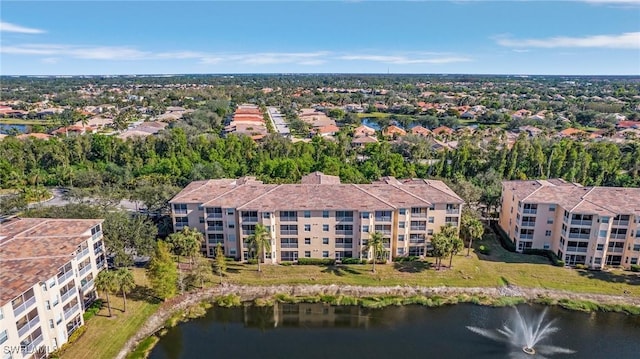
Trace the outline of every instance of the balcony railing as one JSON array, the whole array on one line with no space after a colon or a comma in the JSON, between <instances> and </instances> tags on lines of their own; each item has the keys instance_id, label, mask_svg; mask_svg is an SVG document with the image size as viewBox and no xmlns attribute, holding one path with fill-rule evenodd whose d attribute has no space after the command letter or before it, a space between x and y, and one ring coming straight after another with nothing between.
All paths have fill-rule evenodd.
<instances>
[{"instance_id":1,"label":"balcony railing","mask_svg":"<svg viewBox=\"0 0 640 359\"><path fill-rule=\"evenodd\" d=\"M255 230L242 230L242 235L246 235L249 236L254 234L255 232Z\"/></svg>"},{"instance_id":2,"label":"balcony railing","mask_svg":"<svg viewBox=\"0 0 640 359\"><path fill-rule=\"evenodd\" d=\"M82 277L92 269L91 266L91 264L88 265L79 270L78 276L81 277Z\"/></svg>"},{"instance_id":3,"label":"balcony railing","mask_svg":"<svg viewBox=\"0 0 640 359\"><path fill-rule=\"evenodd\" d=\"M624 248L620 247L616 247L612 248L610 247L606 250L609 252L616 253L620 253L624 251Z\"/></svg>"},{"instance_id":4,"label":"balcony railing","mask_svg":"<svg viewBox=\"0 0 640 359\"><path fill-rule=\"evenodd\" d=\"M81 325L81 323L79 322L77 323L75 323L72 327L67 330L68 334L67 337L71 336L71 334L77 330Z\"/></svg>"},{"instance_id":5,"label":"balcony railing","mask_svg":"<svg viewBox=\"0 0 640 359\"><path fill-rule=\"evenodd\" d=\"M36 352L38 348L43 341L43 337L41 333L39 336L34 339L29 343L25 343L23 346L21 342L21 351L22 353L25 357L31 353L32 353Z\"/></svg>"},{"instance_id":6,"label":"balcony railing","mask_svg":"<svg viewBox=\"0 0 640 359\"><path fill-rule=\"evenodd\" d=\"M20 338L21 337L30 331L31 329L36 327L39 323L39 317L37 314L36 316L23 326L20 328L18 328L18 333Z\"/></svg>"},{"instance_id":7,"label":"balcony railing","mask_svg":"<svg viewBox=\"0 0 640 359\"><path fill-rule=\"evenodd\" d=\"M61 276L58 276L58 285L62 285L70 278L74 276L73 270L69 270Z\"/></svg>"},{"instance_id":8,"label":"balcony railing","mask_svg":"<svg viewBox=\"0 0 640 359\"><path fill-rule=\"evenodd\" d=\"M583 234L573 233L569 233L569 238L576 239L588 239L590 238L590 234Z\"/></svg>"},{"instance_id":9,"label":"balcony railing","mask_svg":"<svg viewBox=\"0 0 640 359\"><path fill-rule=\"evenodd\" d=\"M97 232L92 235L92 241L94 241L94 243L97 239L101 238L102 234L102 232Z\"/></svg>"},{"instance_id":10,"label":"balcony railing","mask_svg":"<svg viewBox=\"0 0 640 359\"><path fill-rule=\"evenodd\" d=\"M89 253L89 248L86 248L80 252L76 255L76 260L80 260Z\"/></svg>"},{"instance_id":11,"label":"balcony railing","mask_svg":"<svg viewBox=\"0 0 640 359\"><path fill-rule=\"evenodd\" d=\"M382 229L379 229L375 230L375 231L380 233L384 235L391 235L391 230Z\"/></svg>"},{"instance_id":12,"label":"balcony railing","mask_svg":"<svg viewBox=\"0 0 640 359\"><path fill-rule=\"evenodd\" d=\"M222 213L208 213L207 216L207 218L222 218Z\"/></svg>"},{"instance_id":13,"label":"balcony railing","mask_svg":"<svg viewBox=\"0 0 640 359\"><path fill-rule=\"evenodd\" d=\"M335 246L335 248L351 248L353 247L353 243L336 243Z\"/></svg>"},{"instance_id":14,"label":"balcony railing","mask_svg":"<svg viewBox=\"0 0 640 359\"><path fill-rule=\"evenodd\" d=\"M75 287L70 288L68 291L61 295L61 302L63 303L67 300L73 296L77 293L77 288Z\"/></svg>"},{"instance_id":15,"label":"balcony railing","mask_svg":"<svg viewBox=\"0 0 640 359\"><path fill-rule=\"evenodd\" d=\"M298 235L298 230L280 230L280 235Z\"/></svg>"},{"instance_id":16,"label":"balcony railing","mask_svg":"<svg viewBox=\"0 0 640 359\"><path fill-rule=\"evenodd\" d=\"M336 221L339 222L353 222L353 217L336 217Z\"/></svg>"},{"instance_id":17,"label":"balcony railing","mask_svg":"<svg viewBox=\"0 0 640 359\"><path fill-rule=\"evenodd\" d=\"M14 317L16 317L35 304L36 300L35 296L32 296L32 297L26 300L26 301L16 308L14 308Z\"/></svg>"},{"instance_id":18,"label":"balcony railing","mask_svg":"<svg viewBox=\"0 0 640 359\"><path fill-rule=\"evenodd\" d=\"M458 222L456 221L445 221L445 225L450 225L456 227L458 226Z\"/></svg>"},{"instance_id":19,"label":"balcony railing","mask_svg":"<svg viewBox=\"0 0 640 359\"><path fill-rule=\"evenodd\" d=\"M422 244L426 243L426 239L409 239L409 243L412 244Z\"/></svg>"},{"instance_id":20,"label":"balcony railing","mask_svg":"<svg viewBox=\"0 0 640 359\"><path fill-rule=\"evenodd\" d=\"M94 253L96 256L103 252L103 246L98 246L100 247L95 248Z\"/></svg>"},{"instance_id":21,"label":"balcony railing","mask_svg":"<svg viewBox=\"0 0 640 359\"><path fill-rule=\"evenodd\" d=\"M103 259L102 261L100 261L96 262L96 266L98 270L102 269L103 267L104 269L105 263Z\"/></svg>"},{"instance_id":22,"label":"balcony railing","mask_svg":"<svg viewBox=\"0 0 640 359\"><path fill-rule=\"evenodd\" d=\"M522 227L535 227L535 223L537 222L527 221L526 222L522 222Z\"/></svg>"},{"instance_id":23,"label":"balcony railing","mask_svg":"<svg viewBox=\"0 0 640 359\"><path fill-rule=\"evenodd\" d=\"M527 239L531 240L533 239L533 235L531 234L520 234L520 239Z\"/></svg>"},{"instance_id":24,"label":"balcony railing","mask_svg":"<svg viewBox=\"0 0 640 359\"><path fill-rule=\"evenodd\" d=\"M424 231L426 230L426 226L410 226L410 230L413 231Z\"/></svg>"},{"instance_id":25,"label":"balcony railing","mask_svg":"<svg viewBox=\"0 0 640 359\"><path fill-rule=\"evenodd\" d=\"M258 217L242 217L242 222L258 222Z\"/></svg>"},{"instance_id":26,"label":"balcony railing","mask_svg":"<svg viewBox=\"0 0 640 359\"><path fill-rule=\"evenodd\" d=\"M65 320L69 320L73 315L74 314L78 311L79 307L79 303L78 303L64 311L64 316Z\"/></svg>"},{"instance_id":27,"label":"balcony railing","mask_svg":"<svg viewBox=\"0 0 640 359\"><path fill-rule=\"evenodd\" d=\"M281 248L298 248L298 243L281 243Z\"/></svg>"},{"instance_id":28,"label":"balcony railing","mask_svg":"<svg viewBox=\"0 0 640 359\"><path fill-rule=\"evenodd\" d=\"M94 280L92 279L88 281L83 285L82 286L82 291L84 292L93 287L94 283Z\"/></svg>"},{"instance_id":29,"label":"balcony railing","mask_svg":"<svg viewBox=\"0 0 640 359\"><path fill-rule=\"evenodd\" d=\"M376 216L375 219L375 221L380 222L390 222L391 220L391 216Z\"/></svg>"},{"instance_id":30,"label":"balcony railing","mask_svg":"<svg viewBox=\"0 0 640 359\"><path fill-rule=\"evenodd\" d=\"M572 219L570 223L572 224L570 225L586 226L590 226L592 225L592 221L590 220L580 220Z\"/></svg>"},{"instance_id":31,"label":"balcony railing","mask_svg":"<svg viewBox=\"0 0 640 359\"><path fill-rule=\"evenodd\" d=\"M612 234L610 235L610 239L619 239L623 240L626 239L627 235L628 234L621 234L617 233L619 234Z\"/></svg>"},{"instance_id":32,"label":"balcony railing","mask_svg":"<svg viewBox=\"0 0 640 359\"><path fill-rule=\"evenodd\" d=\"M208 225L207 230L212 231L223 231L224 229L224 227L222 226L209 226Z\"/></svg>"},{"instance_id":33,"label":"balcony railing","mask_svg":"<svg viewBox=\"0 0 640 359\"><path fill-rule=\"evenodd\" d=\"M567 247L566 251L569 252L580 252L582 253L587 252L587 247Z\"/></svg>"},{"instance_id":34,"label":"balcony railing","mask_svg":"<svg viewBox=\"0 0 640 359\"><path fill-rule=\"evenodd\" d=\"M629 220L613 220L613 226L628 226L629 224Z\"/></svg>"},{"instance_id":35,"label":"balcony railing","mask_svg":"<svg viewBox=\"0 0 640 359\"><path fill-rule=\"evenodd\" d=\"M353 230L336 230L335 233L337 235L351 235L353 234Z\"/></svg>"},{"instance_id":36,"label":"balcony railing","mask_svg":"<svg viewBox=\"0 0 640 359\"><path fill-rule=\"evenodd\" d=\"M537 214L537 209L523 209L523 214Z\"/></svg>"},{"instance_id":37,"label":"balcony railing","mask_svg":"<svg viewBox=\"0 0 640 359\"><path fill-rule=\"evenodd\" d=\"M446 209L446 214L457 214L459 213L459 209L458 208L454 208L452 209Z\"/></svg>"},{"instance_id":38,"label":"balcony railing","mask_svg":"<svg viewBox=\"0 0 640 359\"><path fill-rule=\"evenodd\" d=\"M183 215L187 214L187 209L174 209L174 213L176 214Z\"/></svg>"},{"instance_id":39,"label":"balcony railing","mask_svg":"<svg viewBox=\"0 0 640 359\"><path fill-rule=\"evenodd\" d=\"M411 218L425 218L427 217L427 213L425 212L421 212L419 213L411 213Z\"/></svg>"},{"instance_id":40,"label":"balcony railing","mask_svg":"<svg viewBox=\"0 0 640 359\"><path fill-rule=\"evenodd\" d=\"M297 222L297 216L292 217L290 216L280 216L280 221L283 222Z\"/></svg>"}]
</instances>

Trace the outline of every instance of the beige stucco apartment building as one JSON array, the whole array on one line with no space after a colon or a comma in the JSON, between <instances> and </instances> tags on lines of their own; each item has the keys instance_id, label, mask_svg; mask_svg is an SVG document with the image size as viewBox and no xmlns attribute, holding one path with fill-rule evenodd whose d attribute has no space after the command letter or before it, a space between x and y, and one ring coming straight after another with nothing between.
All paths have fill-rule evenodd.
<instances>
[{"instance_id":1,"label":"beige stucco apartment building","mask_svg":"<svg viewBox=\"0 0 640 359\"><path fill-rule=\"evenodd\" d=\"M518 252L528 248L550 249L569 265L583 264L593 268L602 268L606 266L620 266L628 267L632 264L638 264L640 256L640 188L586 187L559 179L547 180L509 181L503 182L502 201L499 224L515 244Z\"/></svg>"},{"instance_id":2,"label":"beige stucco apartment building","mask_svg":"<svg viewBox=\"0 0 640 359\"><path fill-rule=\"evenodd\" d=\"M249 252L244 240L251 235L258 223L265 225L271 234L272 241L271 252L266 254L266 262L294 261L300 258L370 258L370 253L363 253L362 248L370 233L379 232L383 234L389 257L409 255L425 255L431 236L447 223L459 227L461 207L464 201L441 181L417 179L403 180L388 177L371 184L342 184L338 178L317 172L303 177L300 184L265 184L251 177L235 179L221 179L192 182L170 201L171 205L174 230L178 231L187 226L199 229L205 236L203 252L212 257L219 242L223 246L226 256L247 260Z\"/></svg>"},{"instance_id":3,"label":"beige stucco apartment building","mask_svg":"<svg viewBox=\"0 0 640 359\"><path fill-rule=\"evenodd\" d=\"M101 220L18 218L0 224L0 359L43 358L49 353L64 344L75 330L84 324L83 315L85 308L97 297L93 282L99 271L105 268L104 244L102 239Z\"/></svg>"}]
</instances>

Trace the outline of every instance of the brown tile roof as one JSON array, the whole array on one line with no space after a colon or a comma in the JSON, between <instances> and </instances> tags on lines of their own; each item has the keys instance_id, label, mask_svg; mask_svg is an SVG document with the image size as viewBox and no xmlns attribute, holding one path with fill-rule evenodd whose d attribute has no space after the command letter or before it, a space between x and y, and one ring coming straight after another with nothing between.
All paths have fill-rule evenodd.
<instances>
[{"instance_id":1,"label":"brown tile roof","mask_svg":"<svg viewBox=\"0 0 640 359\"><path fill-rule=\"evenodd\" d=\"M552 179L548 180L516 181L503 181L503 187L512 189L517 197L525 203L539 203L558 204L566 209L582 213L603 215L622 214L633 214L640 215L640 188L598 187L584 187L578 184L570 183L560 179Z\"/></svg>"},{"instance_id":2,"label":"brown tile roof","mask_svg":"<svg viewBox=\"0 0 640 359\"><path fill-rule=\"evenodd\" d=\"M450 128L446 126L442 126L435 128L432 132L436 134L440 134L443 133L448 134L452 134L453 132L454 131Z\"/></svg>"},{"instance_id":3,"label":"brown tile roof","mask_svg":"<svg viewBox=\"0 0 640 359\"><path fill-rule=\"evenodd\" d=\"M357 137L352 140L352 144L356 144L377 143L378 142L377 138L369 136L366 136L362 137Z\"/></svg>"},{"instance_id":4,"label":"brown tile roof","mask_svg":"<svg viewBox=\"0 0 640 359\"><path fill-rule=\"evenodd\" d=\"M402 136L406 135L406 131L398 126L392 125L383 130L383 135L386 136L390 136L395 134L398 135Z\"/></svg>"},{"instance_id":5,"label":"brown tile roof","mask_svg":"<svg viewBox=\"0 0 640 359\"><path fill-rule=\"evenodd\" d=\"M463 200L441 181L425 180L421 179L402 181L389 177L372 184L340 184L338 176L327 176L318 171L304 177L301 184L266 185L254 180L244 182L230 179L193 182L172 199L170 203L201 203L208 207L219 206L225 208L235 208L249 210L267 211L277 209L301 210L308 209L333 209L378 210L400 208L411 206L426 206L433 203L463 203Z\"/></svg>"},{"instance_id":6,"label":"brown tile roof","mask_svg":"<svg viewBox=\"0 0 640 359\"><path fill-rule=\"evenodd\" d=\"M433 133L428 129L424 127L420 126L416 126L411 129L411 133L416 135L427 136Z\"/></svg>"},{"instance_id":7,"label":"brown tile roof","mask_svg":"<svg viewBox=\"0 0 640 359\"><path fill-rule=\"evenodd\" d=\"M3 223L0 227L0 289L0 306L4 305L39 282L46 280L56 275L60 268L71 260L78 245L91 237L90 229L103 221L99 219L65 219L19 218Z\"/></svg>"}]
</instances>

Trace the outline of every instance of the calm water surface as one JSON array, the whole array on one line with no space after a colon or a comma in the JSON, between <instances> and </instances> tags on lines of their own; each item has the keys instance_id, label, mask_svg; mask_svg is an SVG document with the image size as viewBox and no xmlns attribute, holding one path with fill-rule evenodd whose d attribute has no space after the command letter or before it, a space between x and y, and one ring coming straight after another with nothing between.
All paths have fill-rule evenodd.
<instances>
[{"instance_id":1,"label":"calm water surface","mask_svg":"<svg viewBox=\"0 0 640 359\"><path fill-rule=\"evenodd\" d=\"M263 359L282 358L365 358L369 359L388 358L508 358L514 351L507 345L491 341L467 330L466 325L494 329L510 321L514 313L514 308L495 308L462 304L437 308L417 306L391 307L380 309L365 309L357 307L333 307L320 304L281 304L274 307L261 308L249 306L237 308L212 308L205 317L183 323L172 329L161 339L150 355L151 359L222 358L259 358ZM560 330L543 343L576 350L575 354L559 354L552 358L588 358L611 359L640 357L640 317L611 313L586 313L572 312L556 308L549 308L546 319L553 319ZM519 310L527 315L534 316L544 311L542 306L519 306Z\"/></svg>"}]
</instances>

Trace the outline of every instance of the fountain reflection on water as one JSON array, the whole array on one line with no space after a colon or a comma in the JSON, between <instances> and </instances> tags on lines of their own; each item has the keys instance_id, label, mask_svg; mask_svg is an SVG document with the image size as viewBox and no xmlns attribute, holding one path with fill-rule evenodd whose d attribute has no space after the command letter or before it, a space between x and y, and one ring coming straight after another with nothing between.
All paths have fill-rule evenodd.
<instances>
[{"instance_id":1,"label":"fountain reflection on water","mask_svg":"<svg viewBox=\"0 0 640 359\"><path fill-rule=\"evenodd\" d=\"M528 320L515 307L515 314L512 318L511 322L504 324L502 328L493 330L469 326L466 327L475 333L496 341L506 343L514 347L509 356L514 359L521 358L528 358L534 354L537 358L546 358L547 355L576 353L573 350L550 345L539 344L545 339L560 329L553 326L553 320L544 323L546 308L536 319Z\"/></svg>"}]
</instances>

